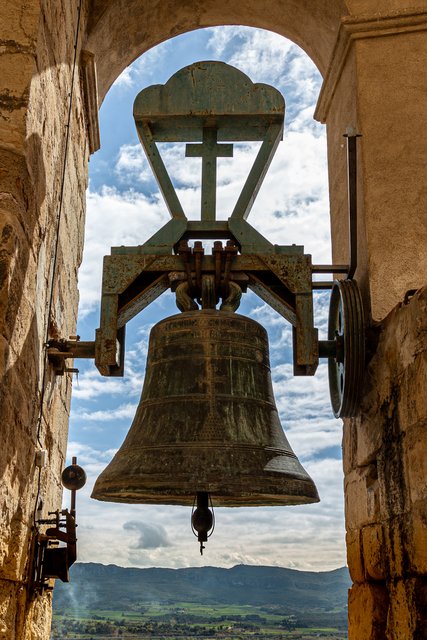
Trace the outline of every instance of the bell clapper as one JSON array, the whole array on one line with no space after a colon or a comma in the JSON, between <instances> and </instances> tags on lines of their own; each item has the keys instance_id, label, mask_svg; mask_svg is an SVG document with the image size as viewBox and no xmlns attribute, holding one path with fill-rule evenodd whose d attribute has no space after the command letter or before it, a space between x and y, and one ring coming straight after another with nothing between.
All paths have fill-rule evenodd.
<instances>
[{"instance_id":1,"label":"bell clapper","mask_svg":"<svg viewBox=\"0 0 427 640\"><path fill-rule=\"evenodd\" d=\"M200 543L200 554L203 555L203 551L205 547L203 544L213 533L215 525L215 520L211 498L208 492L197 492L194 501L191 522L192 530ZM198 503L195 510L194 508L194 504ZM208 507L210 502L211 509Z\"/></svg>"}]
</instances>

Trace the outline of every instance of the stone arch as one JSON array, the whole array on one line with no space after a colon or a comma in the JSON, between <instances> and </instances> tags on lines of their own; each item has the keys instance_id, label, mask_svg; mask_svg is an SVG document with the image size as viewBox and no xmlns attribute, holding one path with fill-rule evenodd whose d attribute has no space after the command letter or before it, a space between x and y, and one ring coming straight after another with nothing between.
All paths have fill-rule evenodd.
<instances>
[{"instance_id":1,"label":"stone arch","mask_svg":"<svg viewBox=\"0 0 427 640\"><path fill-rule=\"evenodd\" d=\"M356 125L362 134L359 181L360 219L358 238L361 256L357 275L375 323L368 334L369 358L360 415L344 424L344 460L348 562L353 582L349 601L350 639L424 638L426 627L427 523L426 464L426 330L427 228L425 222L425 105L427 0L253 0L203 0L82 0L82 21L79 47L95 54L101 98L118 75L131 61L160 41L197 28L238 23L272 30L298 43L315 62L325 79L315 117L327 124L334 263L346 260L346 209L345 154L342 135L348 125ZM8 610L1 613L0 628L11 638L48 637L50 598L26 599L28 551L39 476L46 511L60 506L60 475L66 442L70 377L57 380L51 370L41 440L37 441L32 416L39 401L44 327L61 337L74 334L77 302L76 275L82 247L88 145L85 104L77 82L75 118L64 190L64 221L59 238L60 273L55 282L55 304L49 317L46 309L63 150L64 106L67 102L74 45L75 17L80 0L2 1L0 119L0 414L6 436L0 457L5 516L0 524L1 547L7 560L0 571L0 595ZM44 470L35 468L34 452L40 445L49 449L49 465Z\"/></svg>"},{"instance_id":2,"label":"stone arch","mask_svg":"<svg viewBox=\"0 0 427 640\"><path fill-rule=\"evenodd\" d=\"M189 0L178 2L171 0L146 3L139 0L132 0L124 5L116 0L103 1L95 0L88 24L87 40L84 46L95 54L97 61L98 83L101 100L111 84L123 69L145 51L165 40L188 31L205 27L224 25L240 25L262 28L279 33L301 46L317 65L322 74L326 72L335 42L341 16L347 14L343 0L319 0L315 2L296 0L287 0L279 3L274 0L266 0L262 4L257 0L246 0L243 7L238 3L232 3L225 0L208 0L196 4Z\"/></svg>"}]
</instances>

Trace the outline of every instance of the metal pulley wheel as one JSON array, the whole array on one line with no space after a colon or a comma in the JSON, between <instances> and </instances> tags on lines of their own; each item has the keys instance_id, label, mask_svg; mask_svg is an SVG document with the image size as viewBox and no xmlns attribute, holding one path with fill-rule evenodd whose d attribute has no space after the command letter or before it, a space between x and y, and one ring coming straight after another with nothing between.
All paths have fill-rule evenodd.
<instances>
[{"instance_id":1,"label":"metal pulley wheel","mask_svg":"<svg viewBox=\"0 0 427 640\"><path fill-rule=\"evenodd\" d=\"M328 339L336 342L336 356L328 358L329 385L332 408L335 417L351 417L355 415L359 402L363 378L365 357L364 317L361 295L357 283L353 280L335 281L331 292L328 329Z\"/></svg>"}]
</instances>

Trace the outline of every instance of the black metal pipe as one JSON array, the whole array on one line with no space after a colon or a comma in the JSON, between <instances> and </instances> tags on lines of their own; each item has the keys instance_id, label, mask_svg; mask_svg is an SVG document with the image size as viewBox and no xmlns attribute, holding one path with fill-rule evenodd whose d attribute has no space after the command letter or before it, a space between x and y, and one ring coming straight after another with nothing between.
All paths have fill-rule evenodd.
<instances>
[{"instance_id":1,"label":"black metal pipe","mask_svg":"<svg viewBox=\"0 0 427 640\"><path fill-rule=\"evenodd\" d=\"M313 281L312 284L312 290L331 290L334 284L334 281L330 280L332 281Z\"/></svg>"},{"instance_id":2,"label":"black metal pipe","mask_svg":"<svg viewBox=\"0 0 427 640\"><path fill-rule=\"evenodd\" d=\"M349 266L347 274L347 279L353 279L357 266L357 212L357 137L361 137L357 134L352 133L344 134L347 139L347 158L348 180L348 205L349 227Z\"/></svg>"},{"instance_id":3,"label":"black metal pipe","mask_svg":"<svg viewBox=\"0 0 427 640\"><path fill-rule=\"evenodd\" d=\"M315 264L311 266L312 273L347 273L349 269L349 265L344 265L340 264L336 265L320 264Z\"/></svg>"},{"instance_id":4,"label":"black metal pipe","mask_svg":"<svg viewBox=\"0 0 427 640\"><path fill-rule=\"evenodd\" d=\"M337 344L335 340L325 340L323 341L319 341L318 345L319 347L319 358L331 358L331 357L335 358L337 353Z\"/></svg>"}]
</instances>

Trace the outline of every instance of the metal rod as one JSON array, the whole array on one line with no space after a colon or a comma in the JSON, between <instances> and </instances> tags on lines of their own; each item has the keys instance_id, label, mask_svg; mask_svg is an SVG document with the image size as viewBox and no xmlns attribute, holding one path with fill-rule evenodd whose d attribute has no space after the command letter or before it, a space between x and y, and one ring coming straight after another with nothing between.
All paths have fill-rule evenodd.
<instances>
[{"instance_id":1,"label":"metal rod","mask_svg":"<svg viewBox=\"0 0 427 640\"><path fill-rule=\"evenodd\" d=\"M197 290L201 292L202 284L202 258L204 254L204 249L200 241L195 241L193 250L193 254L195 259L195 277Z\"/></svg>"},{"instance_id":2,"label":"metal rod","mask_svg":"<svg viewBox=\"0 0 427 640\"><path fill-rule=\"evenodd\" d=\"M71 491L71 497L70 514L74 517L75 517L76 509L76 490L74 489L72 490ZM77 465L77 457L72 457L72 465Z\"/></svg>"},{"instance_id":3,"label":"metal rod","mask_svg":"<svg viewBox=\"0 0 427 640\"><path fill-rule=\"evenodd\" d=\"M334 281L313 281L312 284L312 290L327 290L332 289L333 285L334 285Z\"/></svg>"},{"instance_id":4,"label":"metal rod","mask_svg":"<svg viewBox=\"0 0 427 640\"><path fill-rule=\"evenodd\" d=\"M348 204L349 226L349 266L347 274L347 279L353 279L357 266L357 177L357 139L358 135L350 132L344 135L347 139L347 157L348 179Z\"/></svg>"},{"instance_id":5,"label":"metal rod","mask_svg":"<svg viewBox=\"0 0 427 640\"><path fill-rule=\"evenodd\" d=\"M313 264L311 270L312 268L312 273L347 273L349 269L349 265L337 264L338 265L317 264L319 265Z\"/></svg>"},{"instance_id":6,"label":"metal rod","mask_svg":"<svg viewBox=\"0 0 427 640\"><path fill-rule=\"evenodd\" d=\"M335 340L327 340L323 341L319 341L318 345L319 347L319 358L325 358L336 357L337 349L337 345Z\"/></svg>"},{"instance_id":7,"label":"metal rod","mask_svg":"<svg viewBox=\"0 0 427 640\"><path fill-rule=\"evenodd\" d=\"M221 280L222 257L223 249L221 241L214 241L214 247L212 252L214 256L215 270L215 290L217 295L219 295Z\"/></svg>"},{"instance_id":8,"label":"metal rod","mask_svg":"<svg viewBox=\"0 0 427 640\"><path fill-rule=\"evenodd\" d=\"M87 359L91 359L95 358L95 341L66 341L67 349L72 353L72 357L76 358Z\"/></svg>"}]
</instances>

